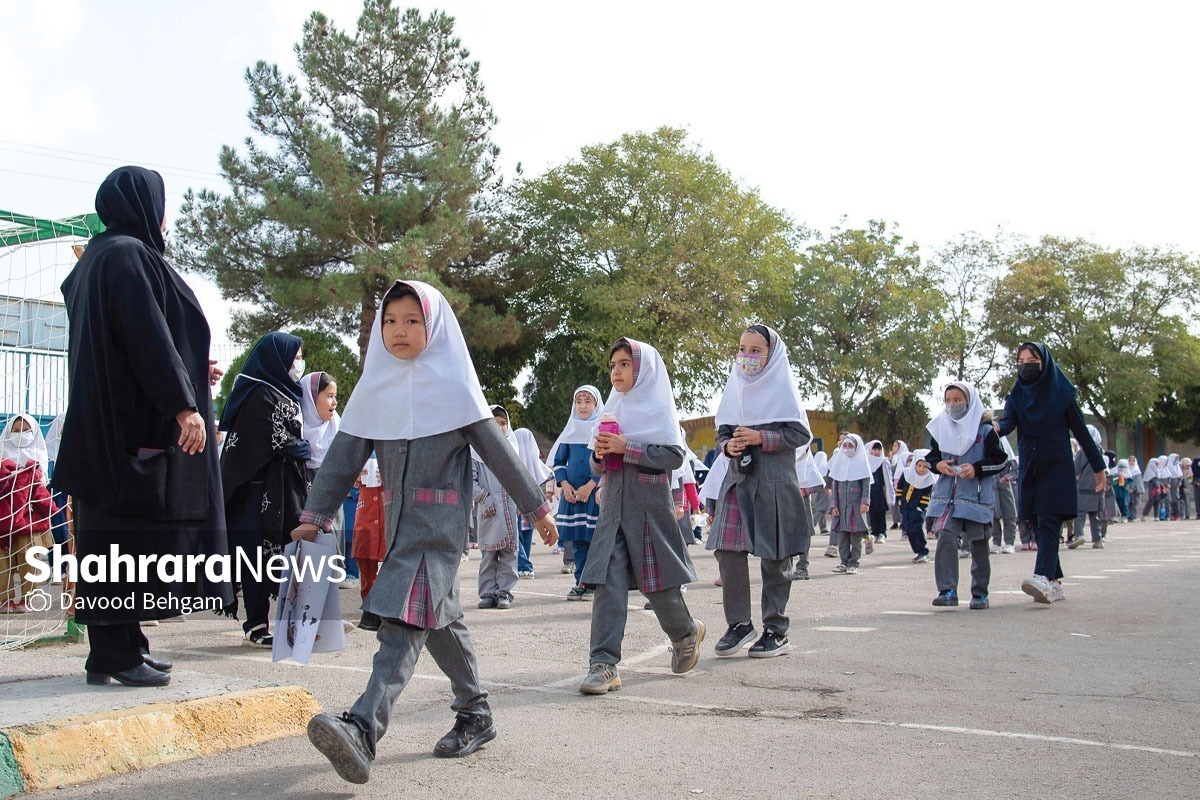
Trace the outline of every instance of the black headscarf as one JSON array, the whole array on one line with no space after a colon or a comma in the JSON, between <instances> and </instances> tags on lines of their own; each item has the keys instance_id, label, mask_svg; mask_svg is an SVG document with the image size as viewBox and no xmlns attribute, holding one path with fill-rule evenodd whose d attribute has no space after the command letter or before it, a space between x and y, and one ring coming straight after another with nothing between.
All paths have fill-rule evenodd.
<instances>
[{"instance_id":1,"label":"black headscarf","mask_svg":"<svg viewBox=\"0 0 1200 800\"><path fill-rule=\"evenodd\" d=\"M281 332L272 332L263 336L255 345L248 356L241 372L235 381L229 398L223 409L219 426L221 430L228 430L246 399L260 382L268 384L297 403L301 403L302 391L300 384L291 378L289 372L304 343L299 337Z\"/></svg>"},{"instance_id":2,"label":"black headscarf","mask_svg":"<svg viewBox=\"0 0 1200 800\"><path fill-rule=\"evenodd\" d=\"M1055 363L1047 347L1041 342L1026 342L1021 344L1018 350L1031 348L1039 354L1042 362L1042 369L1036 381L1028 382L1018 378L1008 396L1017 409L1021 429L1036 436L1043 435L1055 426L1061 424L1066 410L1076 399L1077 389Z\"/></svg>"},{"instance_id":3,"label":"black headscarf","mask_svg":"<svg viewBox=\"0 0 1200 800\"><path fill-rule=\"evenodd\" d=\"M137 238L161 254L166 250L161 228L165 212L165 184L160 174L152 170L134 166L126 166L114 170L101 184L96 195L95 204L97 213L107 230Z\"/></svg>"}]
</instances>

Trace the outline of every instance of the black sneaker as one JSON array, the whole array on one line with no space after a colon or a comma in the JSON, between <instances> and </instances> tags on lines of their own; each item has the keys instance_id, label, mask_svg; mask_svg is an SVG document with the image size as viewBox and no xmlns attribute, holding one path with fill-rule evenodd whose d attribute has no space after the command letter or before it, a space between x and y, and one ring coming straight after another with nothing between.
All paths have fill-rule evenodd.
<instances>
[{"instance_id":1,"label":"black sneaker","mask_svg":"<svg viewBox=\"0 0 1200 800\"><path fill-rule=\"evenodd\" d=\"M790 649L790 645L786 636L768 627L758 641L751 646L748 652L750 658L769 658L786 654Z\"/></svg>"},{"instance_id":2,"label":"black sneaker","mask_svg":"<svg viewBox=\"0 0 1200 800\"><path fill-rule=\"evenodd\" d=\"M792 572L791 577L792 581L809 580L810 578L807 567L795 567Z\"/></svg>"},{"instance_id":3,"label":"black sneaker","mask_svg":"<svg viewBox=\"0 0 1200 800\"><path fill-rule=\"evenodd\" d=\"M435 744L434 755L441 758L461 757L471 754L481 746L496 738L497 730L490 714L476 714L459 712L453 728Z\"/></svg>"},{"instance_id":4,"label":"black sneaker","mask_svg":"<svg viewBox=\"0 0 1200 800\"><path fill-rule=\"evenodd\" d=\"M499 610L506 610L511 609L514 601L514 596L510 593L506 591L500 591L495 598L495 608Z\"/></svg>"},{"instance_id":5,"label":"black sneaker","mask_svg":"<svg viewBox=\"0 0 1200 800\"><path fill-rule=\"evenodd\" d=\"M380 616L368 611L363 611L361 618L357 625L358 628L367 631L378 631L382 624L382 619Z\"/></svg>"},{"instance_id":6,"label":"black sneaker","mask_svg":"<svg viewBox=\"0 0 1200 800\"><path fill-rule=\"evenodd\" d=\"M484 609L493 609L497 607L497 595L487 595L480 597L477 608Z\"/></svg>"},{"instance_id":7,"label":"black sneaker","mask_svg":"<svg viewBox=\"0 0 1200 800\"><path fill-rule=\"evenodd\" d=\"M572 601L578 601L583 600L586 589L581 585L572 587L567 594L567 600Z\"/></svg>"},{"instance_id":8,"label":"black sneaker","mask_svg":"<svg viewBox=\"0 0 1200 800\"><path fill-rule=\"evenodd\" d=\"M729 657L737 654L749 643L755 639L756 631L752 623L746 622L734 626L730 626L727 631L715 645L715 655L722 657Z\"/></svg>"},{"instance_id":9,"label":"black sneaker","mask_svg":"<svg viewBox=\"0 0 1200 800\"><path fill-rule=\"evenodd\" d=\"M987 596L973 596L969 604L969 608L974 610L987 609L989 606L989 602Z\"/></svg>"},{"instance_id":10,"label":"black sneaker","mask_svg":"<svg viewBox=\"0 0 1200 800\"><path fill-rule=\"evenodd\" d=\"M361 784L367 783L374 754L367 740L366 734L349 715L344 713L341 718L323 713L313 717L307 727L307 734L310 741L330 762L339 776L350 783Z\"/></svg>"},{"instance_id":11,"label":"black sneaker","mask_svg":"<svg viewBox=\"0 0 1200 800\"><path fill-rule=\"evenodd\" d=\"M958 598L955 590L947 590L942 592L932 601L932 605L940 607L954 607L958 605Z\"/></svg>"}]
</instances>

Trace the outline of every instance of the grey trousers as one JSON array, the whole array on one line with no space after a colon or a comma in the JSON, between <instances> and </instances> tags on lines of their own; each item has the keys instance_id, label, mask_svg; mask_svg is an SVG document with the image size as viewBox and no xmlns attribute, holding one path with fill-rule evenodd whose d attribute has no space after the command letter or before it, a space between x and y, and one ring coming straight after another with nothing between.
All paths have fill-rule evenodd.
<instances>
[{"instance_id":1,"label":"grey trousers","mask_svg":"<svg viewBox=\"0 0 1200 800\"><path fill-rule=\"evenodd\" d=\"M858 567L862 552L864 539L868 535L866 531L859 533L837 532L838 539L837 543L841 564L848 567Z\"/></svg>"},{"instance_id":2,"label":"grey trousers","mask_svg":"<svg viewBox=\"0 0 1200 800\"><path fill-rule=\"evenodd\" d=\"M366 689L349 711L365 730L374 756L376 742L387 732L395 702L412 677L421 650L424 646L440 669L450 680L455 700L450 707L456 712L490 714L488 694L480 685L476 656L464 621L461 617L445 628L426 630L407 625L394 620L384 619L377 635L379 648L373 659L372 671Z\"/></svg>"},{"instance_id":3,"label":"grey trousers","mask_svg":"<svg viewBox=\"0 0 1200 800\"><path fill-rule=\"evenodd\" d=\"M971 555L971 593L973 597L987 595L991 571L989 553L990 525L950 518L938 535L935 553L935 580L939 592L957 590L959 579L959 562L958 553L960 536L969 547Z\"/></svg>"},{"instance_id":4,"label":"grey trousers","mask_svg":"<svg viewBox=\"0 0 1200 800\"><path fill-rule=\"evenodd\" d=\"M481 598L495 595L502 591L511 594L518 582L517 567L517 549L501 549L499 550L481 550L481 559L478 576L478 593Z\"/></svg>"},{"instance_id":5,"label":"grey trousers","mask_svg":"<svg viewBox=\"0 0 1200 800\"><path fill-rule=\"evenodd\" d=\"M623 530L618 530L607 570L605 583L596 586L591 618L590 663L620 664L621 650L627 619L630 588L636 586L627 542ZM692 632L693 620L679 587L672 587L662 591L645 594L663 630L672 641L684 638Z\"/></svg>"},{"instance_id":6,"label":"grey trousers","mask_svg":"<svg viewBox=\"0 0 1200 800\"><path fill-rule=\"evenodd\" d=\"M718 563L722 586L723 607L727 624L731 626L752 621L748 553L717 550L713 552ZM790 619L785 614L792 581L788 575L789 559L776 560L760 559L762 581L761 604L763 626L781 634L787 634Z\"/></svg>"},{"instance_id":7,"label":"grey trousers","mask_svg":"<svg viewBox=\"0 0 1200 800\"><path fill-rule=\"evenodd\" d=\"M1083 536L1085 518L1089 524L1092 543L1100 541L1103 532L1099 513L1095 512L1081 512L1075 517L1074 532L1074 536L1078 538Z\"/></svg>"},{"instance_id":8,"label":"grey trousers","mask_svg":"<svg viewBox=\"0 0 1200 800\"><path fill-rule=\"evenodd\" d=\"M1003 518L996 518L993 523L993 528L992 543L996 545L1006 544L1009 545L1015 545L1017 533L1017 522L1015 518L1007 517Z\"/></svg>"}]
</instances>

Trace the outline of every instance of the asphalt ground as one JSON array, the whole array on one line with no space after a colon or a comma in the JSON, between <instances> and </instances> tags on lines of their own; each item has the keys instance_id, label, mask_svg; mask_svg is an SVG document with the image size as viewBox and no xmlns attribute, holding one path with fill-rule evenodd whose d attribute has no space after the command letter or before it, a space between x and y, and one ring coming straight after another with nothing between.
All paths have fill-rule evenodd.
<instances>
[{"instance_id":1,"label":"asphalt ground","mask_svg":"<svg viewBox=\"0 0 1200 800\"><path fill-rule=\"evenodd\" d=\"M495 741L463 760L434 759L431 746L453 724L448 683L427 656L401 699L366 786L346 785L302 736L53 791L54 798L143 796L163 800L209 798L603 798L763 797L1200 798L1200 631L1197 627L1200 521L1114 525L1105 550L1062 551L1067 600L1050 606L1035 604L1018 586L1032 572L1034 552L992 556L991 609L934 609L933 564L911 564L912 552L894 530L855 576L835 575L815 539L810 581L792 584L790 654L772 659L716 658L711 649L725 629L715 559L698 545L690 550L700 578L685 595L690 608L709 628L698 667L686 676L671 675L666 638L636 592L632 592L620 691L602 697L580 696L575 688L586 671L591 603L565 601L572 578L557 571L562 559L538 544L533 555L538 578L521 582L511 611L466 610L500 735ZM307 667L271 664L268 652L242 646L239 626L206 614L147 630L156 654L175 659L174 685L217 678L303 685L335 714L350 705L365 685L375 647L373 635L356 630L343 652L316 655ZM83 644L0 653L0 680L82 674ZM357 621L357 592L342 590L344 615ZM465 586L473 589L478 553L459 573ZM155 690L112 687L152 703ZM969 596L969 562L962 561L960 592Z\"/></svg>"}]
</instances>

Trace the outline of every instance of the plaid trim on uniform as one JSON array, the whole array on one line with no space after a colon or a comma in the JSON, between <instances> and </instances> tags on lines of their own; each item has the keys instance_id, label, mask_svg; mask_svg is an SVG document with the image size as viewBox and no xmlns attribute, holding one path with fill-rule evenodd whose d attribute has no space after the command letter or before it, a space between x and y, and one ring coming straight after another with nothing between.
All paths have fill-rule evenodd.
<instances>
[{"instance_id":1,"label":"plaid trim on uniform","mask_svg":"<svg viewBox=\"0 0 1200 800\"><path fill-rule=\"evenodd\" d=\"M762 443L761 448L763 453L770 453L775 452L780 449L783 440L781 435L778 431L762 430L759 432L762 438Z\"/></svg>"},{"instance_id":2,"label":"plaid trim on uniform","mask_svg":"<svg viewBox=\"0 0 1200 800\"><path fill-rule=\"evenodd\" d=\"M668 475L664 472L642 472L638 471L637 477L638 483L664 484L668 484Z\"/></svg>"},{"instance_id":3,"label":"plaid trim on uniform","mask_svg":"<svg viewBox=\"0 0 1200 800\"><path fill-rule=\"evenodd\" d=\"M731 486L725 497L717 504L717 512L712 523L710 535L710 542L715 537L715 549L731 552L748 552L747 539L742 517L738 502L737 489L736 485Z\"/></svg>"},{"instance_id":4,"label":"plaid trim on uniform","mask_svg":"<svg viewBox=\"0 0 1200 800\"><path fill-rule=\"evenodd\" d=\"M661 573L655 552L649 525L644 526L641 592L648 593L662 591Z\"/></svg>"},{"instance_id":5,"label":"plaid trim on uniform","mask_svg":"<svg viewBox=\"0 0 1200 800\"><path fill-rule=\"evenodd\" d=\"M553 510L549 500L541 504L538 508L531 512L522 515L523 520L531 526L540 519L550 514Z\"/></svg>"},{"instance_id":6,"label":"plaid trim on uniform","mask_svg":"<svg viewBox=\"0 0 1200 800\"><path fill-rule=\"evenodd\" d=\"M414 490L414 498L415 502L423 504L450 505L458 505L459 499L459 495L456 490L450 489L418 488Z\"/></svg>"},{"instance_id":7,"label":"plaid trim on uniform","mask_svg":"<svg viewBox=\"0 0 1200 800\"><path fill-rule=\"evenodd\" d=\"M333 520L329 517L309 511L304 511L300 514L299 521L304 524L313 524L325 532L327 532L331 529Z\"/></svg>"},{"instance_id":8,"label":"plaid trim on uniform","mask_svg":"<svg viewBox=\"0 0 1200 800\"><path fill-rule=\"evenodd\" d=\"M409 625L426 630L434 628L436 623L429 581L427 576L425 560L423 557L411 587L406 605L400 620Z\"/></svg>"},{"instance_id":9,"label":"plaid trim on uniform","mask_svg":"<svg viewBox=\"0 0 1200 800\"><path fill-rule=\"evenodd\" d=\"M639 464L644 456L644 444L631 441L627 441L624 456L624 461L633 464Z\"/></svg>"}]
</instances>

